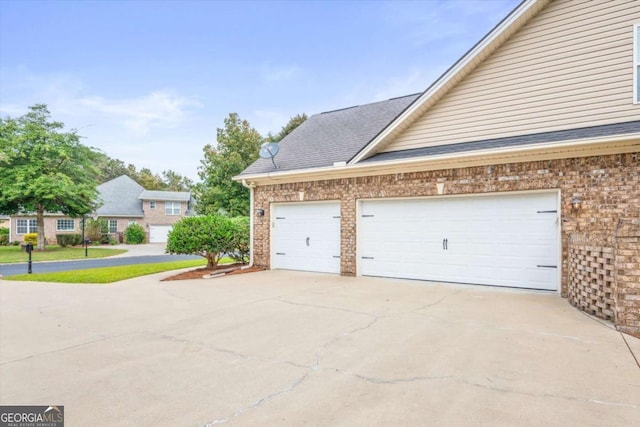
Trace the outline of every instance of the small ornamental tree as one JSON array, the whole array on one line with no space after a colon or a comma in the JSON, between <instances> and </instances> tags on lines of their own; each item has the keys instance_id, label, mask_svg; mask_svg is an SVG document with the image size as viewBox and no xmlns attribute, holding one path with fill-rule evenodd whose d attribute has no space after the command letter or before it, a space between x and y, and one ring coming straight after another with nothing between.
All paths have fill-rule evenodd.
<instances>
[{"instance_id":1,"label":"small ornamental tree","mask_svg":"<svg viewBox=\"0 0 640 427\"><path fill-rule=\"evenodd\" d=\"M175 223L168 236L166 251L171 254L179 254L198 255L207 259L207 268L214 269L225 253L231 253L234 249L234 233L236 228L232 220L229 218L217 215L186 217Z\"/></svg>"}]
</instances>

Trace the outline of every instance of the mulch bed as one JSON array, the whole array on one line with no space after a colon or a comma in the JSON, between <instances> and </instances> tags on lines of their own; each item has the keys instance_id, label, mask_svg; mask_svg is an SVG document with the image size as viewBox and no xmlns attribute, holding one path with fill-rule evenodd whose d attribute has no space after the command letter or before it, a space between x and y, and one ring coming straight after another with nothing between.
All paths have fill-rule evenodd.
<instances>
[{"instance_id":1,"label":"mulch bed","mask_svg":"<svg viewBox=\"0 0 640 427\"><path fill-rule=\"evenodd\" d=\"M221 265L214 269L200 268L188 271L163 279L162 281L184 280L197 279L202 279L206 275L219 273L225 275L245 274L264 270L264 268L258 267L253 267L244 269L240 269L245 265L238 263L236 264L229 264Z\"/></svg>"}]
</instances>

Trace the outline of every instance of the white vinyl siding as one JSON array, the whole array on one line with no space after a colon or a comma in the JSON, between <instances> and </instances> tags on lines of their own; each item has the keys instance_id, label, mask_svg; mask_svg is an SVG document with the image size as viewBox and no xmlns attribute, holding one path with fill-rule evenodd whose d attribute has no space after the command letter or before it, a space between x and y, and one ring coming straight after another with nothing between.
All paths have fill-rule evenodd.
<instances>
[{"instance_id":1,"label":"white vinyl siding","mask_svg":"<svg viewBox=\"0 0 640 427\"><path fill-rule=\"evenodd\" d=\"M171 216L180 215L181 211L181 203L179 202L172 202L168 201L166 202L165 203L165 215Z\"/></svg>"},{"instance_id":2,"label":"white vinyl siding","mask_svg":"<svg viewBox=\"0 0 640 427\"><path fill-rule=\"evenodd\" d=\"M634 66L633 70L634 76L633 80L634 84L634 103L640 103L640 23L634 24Z\"/></svg>"},{"instance_id":3,"label":"white vinyl siding","mask_svg":"<svg viewBox=\"0 0 640 427\"><path fill-rule=\"evenodd\" d=\"M629 33L631 27L640 20L640 2L619 0L613 2L572 0L558 0L551 3L475 70L461 81L386 147L381 151L393 151L592 126L638 120L638 106L629 102L631 73L629 69L633 40Z\"/></svg>"},{"instance_id":4,"label":"white vinyl siding","mask_svg":"<svg viewBox=\"0 0 640 427\"><path fill-rule=\"evenodd\" d=\"M60 219L56 220L56 230L59 231L74 231L75 229L75 221L71 219Z\"/></svg>"},{"instance_id":5,"label":"white vinyl siding","mask_svg":"<svg viewBox=\"0 0 640 427\"><path fill-rule=\"evenodd\" d=\"M114 234L117 233L117 220L108 220L107 223L108 227L108 231L110 234Z\"/></svg>"},{"instance_id":6,"label":"white vinyl siding","mask_svg":"<svg viewBox=\"0 0 640 427\"><path fill-rule=\"evenodd\" d=\"M16 233L20 234L37 233L37 221L34 219L17 219L16 224Z\"/></svg>"}]
</instances>

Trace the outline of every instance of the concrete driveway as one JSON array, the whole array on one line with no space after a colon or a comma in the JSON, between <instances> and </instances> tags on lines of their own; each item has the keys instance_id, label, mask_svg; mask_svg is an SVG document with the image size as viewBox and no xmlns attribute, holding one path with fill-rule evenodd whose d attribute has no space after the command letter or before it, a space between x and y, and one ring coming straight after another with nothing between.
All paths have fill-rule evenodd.
<instances>
[{"instance_id":1,"label":"concrete driveway","mask_svg":"<svg viewBox=\"0 0 640 427\"><path fill-rule=\"evenodd\" d=\"M166 273L108 285L69 285L0 281L0 404L64 405L67 426L195 426L225 423L232 425L563 425L632 425L640 419L640 369L634 357L640 358L640 342L580 313L555 294L372 278L347 278L331 275L277 271L268 271L208 280L159 282Z\"/></svg>"}]
</instances>

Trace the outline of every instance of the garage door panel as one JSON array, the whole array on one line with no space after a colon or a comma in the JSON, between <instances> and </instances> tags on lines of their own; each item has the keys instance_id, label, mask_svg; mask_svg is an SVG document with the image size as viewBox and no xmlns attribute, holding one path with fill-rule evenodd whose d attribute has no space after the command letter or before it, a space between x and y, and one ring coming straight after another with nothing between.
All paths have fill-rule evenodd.
<instances>
[{"instance_id":1,"label":"garage door panel","mask_svg":"<svg viewBox=\"0 0 640 427\"><path fill-rule=\"evenodd\" d=\"M306 271L340 273L340 203L291 203L289 204L274 205L272 215L272 269L288 269Z\"/></svg>"},{"instance_id":2,"label":"garage door panel","mask_svg":"<svg viewBox=\"0 0 640 427\"><path fill-rule=\"evenodd\" d=\"M531 288L557 289L557 274L537 265L554 265L558 258L556 195L549 193L530 194L440 199L384 200L362 202L359 230L359 249L362 275L371 275Z\"/></svg>"}]
</instances>

